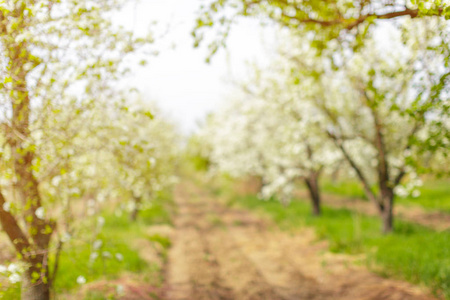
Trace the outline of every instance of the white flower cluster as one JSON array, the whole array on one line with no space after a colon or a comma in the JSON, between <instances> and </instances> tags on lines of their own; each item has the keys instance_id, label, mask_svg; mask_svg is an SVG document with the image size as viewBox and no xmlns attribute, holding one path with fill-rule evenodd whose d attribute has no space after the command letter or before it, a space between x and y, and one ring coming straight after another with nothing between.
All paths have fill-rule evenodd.
<instances>
[{"instance_id":1,"label":"white flower cluster","mask_svg":"<svg viewBox=\"0 0 450 300\"><path fill-rule=\"evenodd\" d=\"M416 188L420 183L415 175L420 165L424 168L431 157L448 157L447 136L450 120L446 108L450 91L447 75L450 70L444 59L450 55L449 47L450 35L439 20L430 28L420 21L404 23L404 28L389 27L390 44L386 47L378 32L366 40L366 45L356 53L333 53L333 58L316 55L315 49L307 46L301 36L290 35L279 59L267 71L255 70L255 80L245 84L244 93L236 95L236 100L227 102L225 107L208 119L199 136L209 151L208 155L215 171L227 173L235 177L250 175L262 177L265 185L260 196L267 198L276 194L282 199L288 199L293 190L295 180L307 177L314 173L331 172L339 166L343 174L353 174L367 186L387 186L400 196L410 195L417 197L421 194ZM331 64L337 58L346 62L337 68ZM437 35L431 28L446 30L446 35ZM419 33L413 36L402 35L403 30ZM439 51L433 50L437 40L442 41ZM406 181L405 185L396 186Z\"/></svg>"},{"instance_id":2,"label":"white flower cluster","mask_svg":"<svg viewBox=\"0 0 450 300\"><path fill-rule=\"evenodd\" d=\"M422 186L423 182L416 173L412 173L408 176L410 177L406 184L396 186L394 190L395 195L404 198L410 196L414 198L418 198L421 194L419 189L418 188Z\"/></svg>"},{"instance_id":3,"label":"white flower cluster","mask_svg":"<svg viewBox=\"0 0 450 300\"><path fill-rule=\"evenodd\" d=\"M17 283L21 281L22 274L24 270L24 268L20 265L16 263L12 263L7 266L1 265L0 266L0 275L6 276L11 283L13 284Z\"/></svg>"},{"instance_id":4,"label":"white flower cluster","mask_svg":"<svg viewBox=\"0 0 450 300\"><path fill-rule=\"evenodd\" d=\"M87 281L85 277L80 275L81 276L78 276L76 281L77 281L78 284L81 285L85 284Z\"/></svg>"},{"instance_id":5,"label":"white flower cluster","mask_svg":"<svg viewBox=\"0 0 450 300\"><path fill-rule=\"evenodd\" d=\"M210 151L209 155L215 171L227 173L235 177L248 176L258 176L263 178L264 185L260 197L267 199L275 195L283 202L289 201L295 188L295 181L323 171L331 171L341 158L340 154L321 129L325 120L324 115L305 99L305 94L300 87L286 84L286 78L267 77L259 79L254 88L257 92L253 94L243 94L240 99L228 102L226 107L212 117L199 134L202 140L209 145Z\"/></svg>"}]
</instances>

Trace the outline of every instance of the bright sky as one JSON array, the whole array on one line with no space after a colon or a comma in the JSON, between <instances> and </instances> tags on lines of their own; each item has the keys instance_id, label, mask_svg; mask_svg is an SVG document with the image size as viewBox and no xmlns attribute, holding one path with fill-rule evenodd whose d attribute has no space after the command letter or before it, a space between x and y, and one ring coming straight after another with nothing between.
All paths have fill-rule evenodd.
<instances>
[{"instance_id":1,"label":"bright sky","mask_svg":"<svg viewBox=\"0 0 450 300\"><path fill-rule=\"evenodd\" d=\"M203 119L207 113L217 108L232 92L233 86L230 81L245 77L247 72L246 62L258 61L259 64L267 61L268 45L272 45L276 35L273 30L263 29L257 20L244 20L235 26L229 38L227 51L222 51L214 57L211 64L206 64L205 59L207 55L206 44L200 49L193 49L193 39L190 34L194 26L196 11L203 0L141 0L141 4L131 7L122 13L126 26L133 26L135 32L141 34L147 31L152 21L158 21L156 46L161 54L150 59L150 63L144 69L139 70L133 84L141 90L146 99L154 101L173 119L179 124L184 133L188 133L195 130L197 122ZM168 29L167 34L161 38L157 37Z\"/></svg>"}]
</instances>

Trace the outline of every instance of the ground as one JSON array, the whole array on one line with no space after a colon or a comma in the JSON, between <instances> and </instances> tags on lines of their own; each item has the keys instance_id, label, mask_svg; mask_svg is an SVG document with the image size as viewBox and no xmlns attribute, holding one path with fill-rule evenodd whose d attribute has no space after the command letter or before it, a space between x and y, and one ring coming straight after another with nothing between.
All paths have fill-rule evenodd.
<instances>
[{"instance_id":1,"label":"ground","mask_svg":"<svg viewBox=\"0 0 450 300\"><path fill-rule=\"evenodd\" d=\"M196 184L191 180L183 179L176 188L174 194L177 210L173 215L173 227L168 221L158 225L143 222L140 226L121 228L132 250L149 266L138 273L124 271L114 278L102 278L89 282L78 289L59 294L55 299L119 299L123 300L154 299L181 300L225 299L250 300L268 299L272 300L287 299L435 299L427 287L413 285L403 281L384 278L368 270L365 256L329 253L330 246L326 240L319 239L312 227L300 226L296 229L281 229L266 215L233 206L223 198L215 195L206 183ZM444 214L399 206L397 213L400 218L413 220L438 230L449 229L448 215ZM370 203L338 196L324 195L324 202L327 206L350 208L364 214L377 214ZM8 247L0 247L0 258L10 258L12 254Z\"/></svg>"},{"instance_id":2,"label":"ground","mask_svg":"<svg viewBox=\"0 0 450 300\"><path fill-rule=\"evenodd\" d=\"M175 192L175 199L179 210L175 220L175 229L171 235L172 243L165 274L166 279L161 298L174 300L189 299L378 299L433 299L426 290L401 281L383 278L368 271L359 263L360 257L329 253L327 242L317 240L312 229L304 229L294 232L281 231L267 219L247 211L229 207L204 190L186 180L178 186Z\"/></svg>"}]
</instances>

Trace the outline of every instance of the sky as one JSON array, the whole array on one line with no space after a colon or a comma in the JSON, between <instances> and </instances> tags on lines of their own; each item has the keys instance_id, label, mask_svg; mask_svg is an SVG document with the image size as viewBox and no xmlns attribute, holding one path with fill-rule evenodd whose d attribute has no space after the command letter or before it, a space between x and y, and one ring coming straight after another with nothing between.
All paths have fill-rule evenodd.
<instances>
[{"instance_id":1,"label":"sky","mask_svg":"<svg viewBox=\"0 0 450 300\"><path fill-rule=\"evenodd\" d=\"M136 34L145 34L151 27L156 38L155 46L159 54L149 59L149 63L146 67L136 70L135 76L129 81L141 91L147 101L156 101L159 107L172 119L176 122L184 133L191 133L197 128L197 124L210 112L221 107L221 103L232 95L236 80L244 80L249 72L248 63L266 64L275 39L275 30L261 27L257 20L246 19L239 22L232 30L227 45L227 50L221 50L208 65L205 61L207 54L206 44L199 49L193 49L194 40L190 34L194 26L196 12L199 6L205 0L142 0L137 4L131 5L121 13L121 21L124 25L133 29ZM153 21L158 24L152 26Z\"/></svg>"}]
</instances>

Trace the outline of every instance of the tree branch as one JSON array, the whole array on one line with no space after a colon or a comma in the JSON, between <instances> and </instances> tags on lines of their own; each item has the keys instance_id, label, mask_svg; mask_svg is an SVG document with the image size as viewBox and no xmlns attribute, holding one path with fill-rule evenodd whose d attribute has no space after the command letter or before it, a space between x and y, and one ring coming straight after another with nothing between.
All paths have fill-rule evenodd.
<instances>
[{"instance_id":1,"label":"tree branch","mask_svg":"<svg viewBox=\"0 0 450 300\"><path fill-rule=\"evenodd\" d=\"M378 201L373 191L372 190L368 181L359 167L356 163L350 156L346 150L342 143L339 142L337 137L333 134L329 132L328 133L329 137L332 139L336 146L340 149L344 156L351 166L356 173L358 178L359 178L363 185L363 187L369 200L376 204L379 209L383 211L384 207L383 204Z\"/></svg>"},{"instance_id":2,"label":"tree branch","mask_svg":"<svg viewBox=\"0 0 450 300\"><path fill-rule=\"evenodd\" d=\"M5 231L17 252L21 255L24 255L25 253L30 251L30 244L26 236L18 224L16 219L10 212L5 210L4 206L6 202L2 192L0 190L0 222L4 231Z\"/></svg>"},{"instance_id":3,"label":"tree branch","mask_svg":"<svg viewBox=\"0 0 450 300\"><path fill-rule=\"evenodd\" d=\"M302 18L298 16L290 16L283 13L282 16L289 19L298 21L299 23L306 24L317 24L323 27L329 27L337 25L343 25L344 29L350 30L356 27L371 18L382 20L392 19L400 17L409 16L412 18L416 18L420 15L418 9L410 9L405 7L404 10L387 13L379 14L370 14L362 15L356 19L350 19L340 18L332 20L324 20L309 18ZM437 16L441 16L444 9L439 8L436 13L431 15Z\"/></svg>"}]
</instances>

